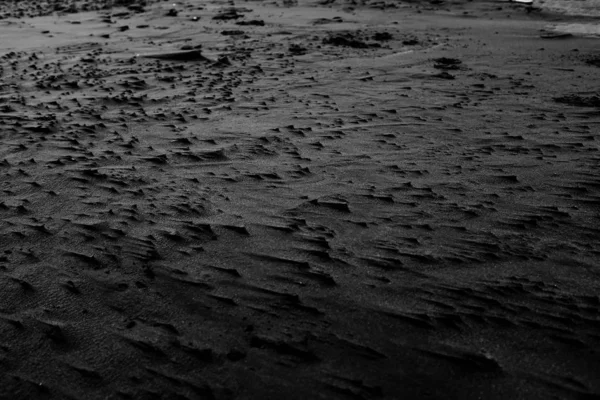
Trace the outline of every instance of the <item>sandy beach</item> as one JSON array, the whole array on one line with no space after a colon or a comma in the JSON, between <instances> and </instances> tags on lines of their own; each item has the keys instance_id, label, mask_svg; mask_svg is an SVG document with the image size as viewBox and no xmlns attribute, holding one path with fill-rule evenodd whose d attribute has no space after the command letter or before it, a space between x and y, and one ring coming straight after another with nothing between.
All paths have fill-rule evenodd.
<instances>
[{"instance_id":1,"label":"sandy beach","mask_svg":"<svg viewBox=\"0 0 600 400\"><path fill-rule=\"evenodd\" d=\"M380 0L340 1L130 1L62 2L4 1L0 12L0 399L600 399L600 40L583 32L559 28L591 21L517 3L481 1L400 2Z\"/></svg>"}]
</instances>

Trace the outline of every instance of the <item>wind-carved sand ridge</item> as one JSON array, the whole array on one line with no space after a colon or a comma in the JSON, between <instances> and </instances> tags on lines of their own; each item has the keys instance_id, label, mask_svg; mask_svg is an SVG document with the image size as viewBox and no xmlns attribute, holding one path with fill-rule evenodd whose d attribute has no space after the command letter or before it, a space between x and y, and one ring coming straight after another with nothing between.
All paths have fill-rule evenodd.
<instances>
[{"instance_id":1,"label":"wind-carved sand ridge","mask_svg":"<svg viewBox=\"0 0 600 400\"><path fill-rule=\"evenodd\" d=\"M594 84L599 76L597 42L592 38L544 36L548 21L574 21L573 17L551 15L518 4L482 2L240 3L182 1L178 2L123 2L44 4L5 1L1 6L0 145L0 398L251 399L546 398L593 399L600 395L599 209L600 197L598 128L600 115Z\"/></svg>"}]
</instances>

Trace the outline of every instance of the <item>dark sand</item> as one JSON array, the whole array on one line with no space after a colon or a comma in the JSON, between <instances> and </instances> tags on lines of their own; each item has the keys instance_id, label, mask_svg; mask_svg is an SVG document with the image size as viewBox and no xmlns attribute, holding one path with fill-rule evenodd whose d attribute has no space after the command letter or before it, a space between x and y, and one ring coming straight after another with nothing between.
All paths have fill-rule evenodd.
<instances>
[{"instance_id":1,"label":"dark sand","mask_svg":"<svg viewBox=\"0 0 600 400\"><path fill-rule=\"evenodd\" d=\"M1 2L0 17L0 399L553 399L600 399L600 128L600 56L598 39L561 35L548 25L579 20L509 3L485 2L396 3L387 1L302 3L291 2L200 2L184 0L172 10L170 1L101 9L106 3Z\"/></svg>"}]
</instances>

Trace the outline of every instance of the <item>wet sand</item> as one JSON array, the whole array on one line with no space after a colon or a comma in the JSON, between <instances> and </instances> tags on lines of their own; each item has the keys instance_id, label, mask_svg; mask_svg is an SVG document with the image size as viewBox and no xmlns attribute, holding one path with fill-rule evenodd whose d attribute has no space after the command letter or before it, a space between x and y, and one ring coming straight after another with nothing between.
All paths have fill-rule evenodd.
<instances>
[{"instance_id":1,"label":"wet sand","mask_svg":"<svg viewBox=\"0 0 600 400\"><path fill-rule=\"evenodd\" d=\"M109 3L1 3L0 29L0 399L412 399L600 399L600 217L600 116L598 39L555 32L550 25L579 21L512 3L482 2L393 3L389 2L197 2L185 0L102 8Z\"/></svg>"}]
</instances>

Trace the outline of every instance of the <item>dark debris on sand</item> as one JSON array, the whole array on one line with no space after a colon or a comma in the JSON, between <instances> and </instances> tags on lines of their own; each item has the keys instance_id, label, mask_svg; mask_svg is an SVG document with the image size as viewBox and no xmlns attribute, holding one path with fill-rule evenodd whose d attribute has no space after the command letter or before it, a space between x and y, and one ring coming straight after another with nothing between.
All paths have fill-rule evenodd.
<instances>
[{"instance_id":1,"label":"dark debris on sand","mask_svg":"<svg viewBox=\"0 0 600 400\"><path fill-rule=\"evenodd\" d=\"M161 59L165 60L182 61L209 61L209 59L204 56L200 50L192 50L188 51L184 51L167 53L159 54L152 54L141 56L145 58Z\"/></svg>"},{"instance_id":2,"label":"dark debris on sand","mask_svg":"<svg viewBox=\"0 0 600 400\"><path fill-rule=\"evenodd\" d=\"M245 26L265 26L265 22L262 20L250 20L246 21L240 21L236 22L236 25Z\"/></svg>"},{"instance_id":3,"label":"dark debris on sand","mask_svg":"<svg viewBox=\"0 0 600 400\"><path fill-rule=\"evenodd\" d=\"M373 35L373 40L380 41L388 41L393 39L393 35L392 35L388 32L378 32Z\"/></svg>"},{"instance_id":4,"label":"dark debris on sand","mask_svg":"<svg viewBox=\"0 0 600 400\"><path fill-rule=\"evenodd\" d=\"M72 14L81 12L105 10L115 7L126 7L132 11L137 12L143 12L145 6L156 1L154 0L101 0L87 1L83 0L63 1L54 1L42 2L35 0L5 0L0 3L0 19L11 18L34 17L47 16L55 13L62 14Z\"/></svg>"},{"instance_id":5,"label":"dark debris on sand","mask_svg":"<svg viewBox=\"0 0 600 400\"><path fill-rule=\"evenodd\" d=\"M230 7L232 8L222 9L224 10L219 11L217 15L213 16L212 20L217 20L226 21L238 19L243 17L243 12L250 12L251 10L243 8Z\"/></svg>"},{"instance_id":6,"label":"dark debris on sand","mask_svg":"<svg viewBox=\"0 0 600 400\"><path fill-rule=\"evenodd\" d=\"M458 70L463 68L461 60L454 58L441 57L434 60L435 61L434 68L438 69L447 70Z\"/></svg>"},{"instance_id":7,"label":"dark debris on sand","mask_svg":"<svg viewBox=\"0 0 600 400\"><path fill-rule=\"evenodd\" d=\"M332 34L328 37L323 40L323 44L338 46L356 48L360 49L375 48L381 47L380 43L368 43L360 39L357 35L353 33L348 32L346 33L340 33Z\"/></svg>"},{"instance_id":8,"label":"dark debris on sand","mask_svg":"<svg viewBox=\"0 0 600 400\"><path fill-rule=\"evenodd\" d=\"M298 44L291 44L289 47L289 52L294 55L303 55L307 53L307 49L304 47Z\"/></svg>"},{"instance_id":9,"label":"dark debris on sand","mask_svg":"<svg viewBox=\"0 0 600 400\"><path fill-rule=\"evenodd\" d=\"M600 107L600 95L584 96L573 94L570 95L567 95L553 98L556 102L565 104L573 106L584 107Z\"/></svg>"},{"instance_id":10,"label":"dark debris on sand","mask_svg":"<svg viewBox=\"0 0 600 400\"><path fill-rule=\"evenodd\" d=\"M593 66L598 67L600 67L600 56L595 56L586 60L586 63Z\"/></svg>"}]
</instances>

